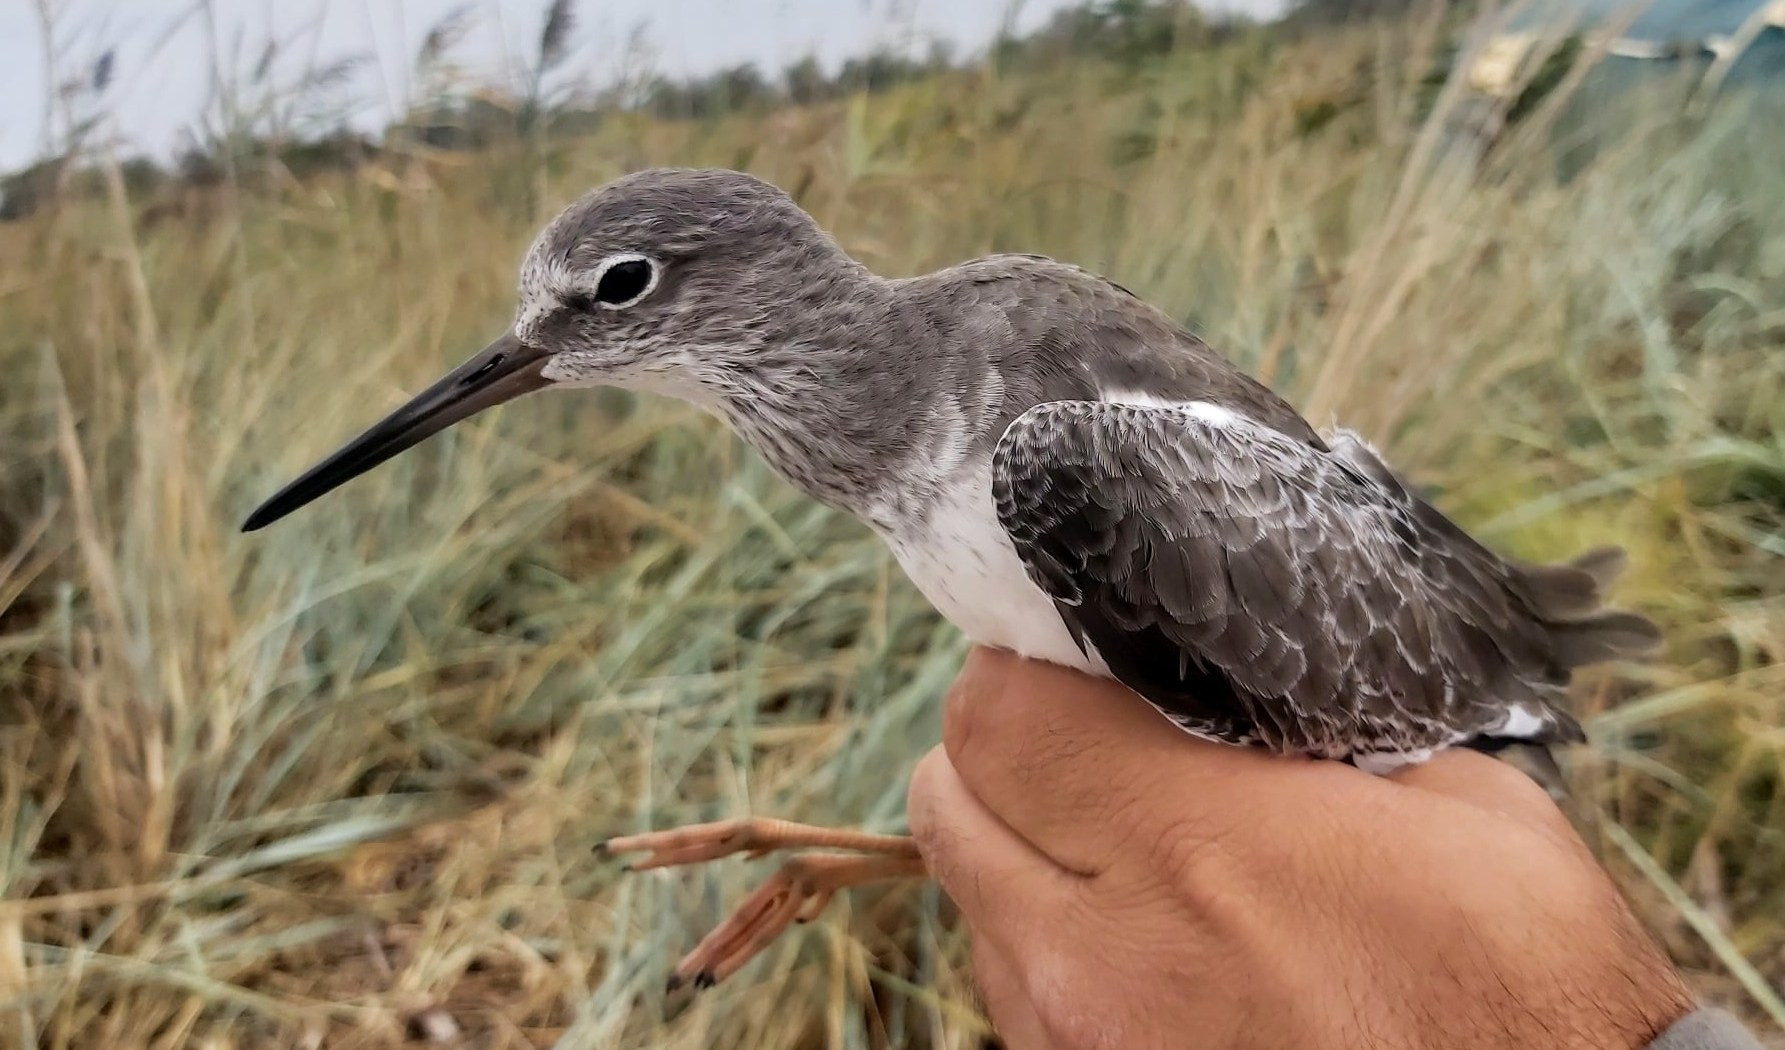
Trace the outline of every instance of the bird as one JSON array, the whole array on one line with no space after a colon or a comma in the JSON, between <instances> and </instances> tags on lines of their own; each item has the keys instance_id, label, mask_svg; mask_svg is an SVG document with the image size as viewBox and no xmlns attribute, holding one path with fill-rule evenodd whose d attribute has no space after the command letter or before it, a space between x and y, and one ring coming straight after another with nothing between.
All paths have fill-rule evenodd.
<instances>
[{"instance_id":1,"label":"bird","mask_svg":"<svg viewBox=\"0 0 1785 1050\"><path fill-rule=\"evenodd\" d=\"M1164 716L1160 726L1231 745L1338 760L1381 775L1455 746L1564 745L1585 740L1562 701L1575 668L1648 653L1661 639L1650 620L1603 604L1624 556L1599 547L1565 564L1535 564L1496 554L1441 512L1355 431L1314 428L1289 403L1160 310L1102 275L1036 254L995 254L915 277L883 278L855 259L785 192L754 175L719 169L655 168L620 176L571 203L538 234L521 262L514 322L497 340L275 493L245 519L243 531L257 531L467 416L537 390L610 386L677 398L715 414L797 489L858 519L881 538L916 588L972 642L1116 680ZM636 870L802 849L678 964L668 983L706 987L736 971L794 921L810 918L841 888L925 873L912 839L749 817L608 839L609 854L641 854Z\"/></svg>"}]
</instances>

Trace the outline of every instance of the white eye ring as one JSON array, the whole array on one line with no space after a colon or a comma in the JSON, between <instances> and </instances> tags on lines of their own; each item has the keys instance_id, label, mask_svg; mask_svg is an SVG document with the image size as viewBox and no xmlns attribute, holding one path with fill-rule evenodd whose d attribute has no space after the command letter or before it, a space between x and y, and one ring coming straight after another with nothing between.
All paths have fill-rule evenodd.
<instances>
[{"instance_id":1,"label":"white eye ring","mask_svg":"<svg viewBox=\"0 0 1785 1050\"><path fill-rule=\"evenodd\" d=\"M603 309L614 310L630 307L649 295L658 285L661 269L651 258L639 253L629 252L611 255L603 259L596 268L593 277L593 288L587 297L590 302ZM643 288L627 299L616 301L606 301L601 296L601 284L614 267L629 263L645 263L648 276Z\"/></svg>"}]
</instances>

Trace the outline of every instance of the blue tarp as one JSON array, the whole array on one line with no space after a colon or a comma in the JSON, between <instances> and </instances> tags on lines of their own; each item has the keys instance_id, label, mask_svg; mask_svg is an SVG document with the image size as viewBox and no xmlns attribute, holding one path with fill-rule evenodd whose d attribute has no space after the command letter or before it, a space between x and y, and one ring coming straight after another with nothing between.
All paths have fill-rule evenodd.
<instances>
[{"instance_id":1,"label":"blue tarp","mask_svg":"<svg viewBox=\"0 0 1785 1050\"><path fill-rule=\"evenodd\" d=\"M1633 4L1626 0L1535 0L1510 20L1509 29L1518 30L1560 25L1580 29L1598 28L1636 11L1641 12L1618 36L1628 40L1685 47L1689 53L1683 57L1697 64L1707 64L1711 55L1704 49L1708 38L1730 36L1743 26L1746 21L1767 6L1767 0L1659 0ZM1721 83L1727 87L1785 80L1785 28L1771 26L1762 30L1731 66ZM1606 61L1613 68L1630 64L1645 68L1653 60L1613 58Z\"/></svg>"},{"instance_id":2,"label":"blue tarp","mask_svg":"<svg viewBox=\"0 0 1785 1050\"><path fill-rule=\"evenodd\" d=\"M1510 21L1513 28L1531 28L1556 22L1591 25L1613 21L1633 10L1641 12L1621 35L1635 39L1663 42L1701 41L1708 36L1732 34L1746 19L1765 6L1766 0L1655 0L1649 3L1632 3L1627 0L1534 0Z\"/></svg>"}]
</instances>

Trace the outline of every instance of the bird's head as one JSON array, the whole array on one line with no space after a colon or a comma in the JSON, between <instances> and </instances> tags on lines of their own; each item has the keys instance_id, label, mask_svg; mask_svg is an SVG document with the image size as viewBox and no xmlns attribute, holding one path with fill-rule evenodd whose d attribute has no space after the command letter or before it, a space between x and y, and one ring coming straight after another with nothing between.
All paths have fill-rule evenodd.
<instances>
[{"instance_id":1,"label":"bird's head","mask_svg":"<svg viewBox=\"0 0 1785 1050\"><path fill-rule=\"evenodd\" d=\"M661 169L641 172L612 181L571 205L539 233L521 268L517 317L507 333L277 492L247 518L244 532L263 527L466 417L534 390L557 386L618 386L670 394L711 406L726 394L748 389L767 367L760 352L771 339L788 302L811 293L812 286L854 268L837 247L787 195L764 181L733 171Z\"/></svg>"}]
</instances>

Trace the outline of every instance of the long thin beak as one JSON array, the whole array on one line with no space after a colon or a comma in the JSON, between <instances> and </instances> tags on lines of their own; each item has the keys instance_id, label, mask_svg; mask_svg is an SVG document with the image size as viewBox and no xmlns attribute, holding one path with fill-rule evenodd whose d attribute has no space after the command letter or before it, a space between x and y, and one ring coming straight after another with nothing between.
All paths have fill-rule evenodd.
<instances>
[{"instance_id":1,"label":"long thin beak","mask_svg":"<svg viewBox=\"0 0 1785 1050\"><path fill-rule=\"evenodd\" d=\"M244 532L255 532L444 429L480 411L551 384L541 373L548 354L521 342L512 330L284 487L250 514L241 526Z\"/></svg>"}]
</instances>

